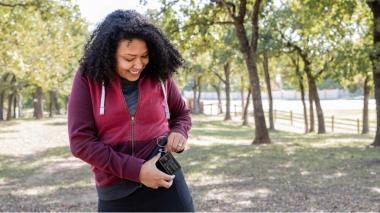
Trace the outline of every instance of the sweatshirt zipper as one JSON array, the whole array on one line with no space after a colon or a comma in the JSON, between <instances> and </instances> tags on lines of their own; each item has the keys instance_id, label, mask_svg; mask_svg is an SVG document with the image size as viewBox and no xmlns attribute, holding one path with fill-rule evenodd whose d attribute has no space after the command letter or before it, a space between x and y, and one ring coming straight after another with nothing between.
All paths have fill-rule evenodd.
<instances>
[{"instance_id":1,"label":"sweatshirt zipper","mask_svg":"<svg viewBox=\"0 0 380 213\"><path fill-rule=\"evenodd\" d=\"M131 134L132 150L132 156L133 156L135 155L134 150L134 130L135 116L131 116Z\"/></svg>"},{"instance_id":2,"label":"sweatshirt zipper","mask_svg":"<svg viewBox=\"0 0 380 213\"><path fill-rule=\"evenodd\" d=\"M126 103L122 89L122 87L120 90L121 96L128 113L130 115L131 121L131 140L132 156L135 156L134 149L134 142L135 144L134 137L134 133L135 119L137 112L138 107L140 100L140 92L141 92L139 88L139 83L141 82L138 82L138 101L136 107L135 115L133 116L131 116L127 103ZM141 81L143 78L140 79L140 80Z\"/></svg>"}]
</instances>

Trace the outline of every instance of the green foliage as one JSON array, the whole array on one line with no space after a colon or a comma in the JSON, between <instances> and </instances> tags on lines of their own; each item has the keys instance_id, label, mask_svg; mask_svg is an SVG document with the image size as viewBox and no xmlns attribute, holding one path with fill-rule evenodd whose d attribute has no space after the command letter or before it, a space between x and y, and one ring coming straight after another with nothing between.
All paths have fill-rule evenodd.
<instances>
[{"instance_id":1,"label":"green foliage","mask_svg":"<svg viewBox=\"0 0 380 213\"><path fill-rule=\"evenodd\" d=\"M63 1L49 0L45 1L12 1L12 4L21 3L26 6L20 6L8 7L0 6L0 26L1 30L0 37L0 76L7 72L15 74L20 91L27 93L35 87L40 86L45 90L58 90L62 94L68 94L71 87L71 78L75 69L78 65L78 60L81 54L82 45L87 34L87 25L81 16L79 11L79 7L67 0Z\"/></svg>"}]
</instances>

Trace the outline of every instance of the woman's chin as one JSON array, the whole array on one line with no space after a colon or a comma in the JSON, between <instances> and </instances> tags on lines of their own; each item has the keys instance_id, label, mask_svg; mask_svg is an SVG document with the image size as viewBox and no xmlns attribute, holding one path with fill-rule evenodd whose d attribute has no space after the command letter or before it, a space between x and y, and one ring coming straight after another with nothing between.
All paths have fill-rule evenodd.
<instances>
[{"instance_id":1,"label":"woman's chin","mask_svg":"<svg viewBox=\"0 0 380 213\"><path fill-rule=\"evenodd\" d=\"M122 77L130 81L135 81L139 79L141 72L134 72L136 73L132 72L129 72L125 73Z\"/></svg>"}]
</instances>

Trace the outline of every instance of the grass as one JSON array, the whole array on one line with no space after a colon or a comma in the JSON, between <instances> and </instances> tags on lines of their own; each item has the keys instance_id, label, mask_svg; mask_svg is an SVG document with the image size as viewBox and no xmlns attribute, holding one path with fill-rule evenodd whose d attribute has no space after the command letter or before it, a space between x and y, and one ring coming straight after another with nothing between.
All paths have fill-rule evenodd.
<instances>
[{"instance_id":1,"label":"grass","mask_svg":"<svg viewBox=\"0 0 380 213\"><path fill-rule=\"evenodd\" d=\"M189 148L186 152L176 155L185 172L187 181L192 192L197 211L380 211L380 149L371 146L374 135L340 134L302 134L277 131L270 131L272 143L264 145L251 145L254 135L254 127L242 127L239 121L222 121L221 117L193 116L193 125L189 139ZM0 210L5 211L96 211L96 197L89 166L72 157L67 146L58 146L27 156L0 156ZM65 122L60 121L52 124L66 131Z\"/></svg>"}]
</instances>

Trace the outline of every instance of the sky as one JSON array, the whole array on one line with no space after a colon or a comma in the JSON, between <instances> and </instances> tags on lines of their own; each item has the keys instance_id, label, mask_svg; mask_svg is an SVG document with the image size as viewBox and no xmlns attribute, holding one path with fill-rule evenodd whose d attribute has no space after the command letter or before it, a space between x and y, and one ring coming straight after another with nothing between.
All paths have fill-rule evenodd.
<instances>
[{"instance_id":1,"label":"sky","mask_svg":"<svg viewBox=\"0 0 380 213\"><path fill-rule=\"evenodd\" d=\"M91 29L97 24L102 21L105 16L113 11L117 9L133 9L143 14L148 8L157 8L160 6L156 0L150 0L146 7L139 4L139 0L74 0L79 5L82 16L89 22Z\"/></svg>"}]
</instances>

